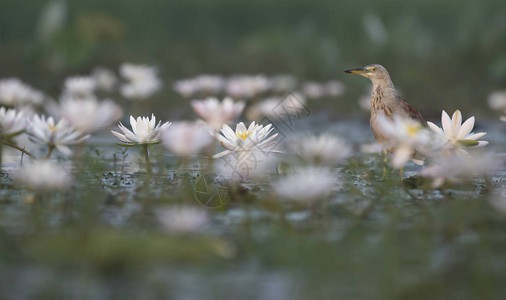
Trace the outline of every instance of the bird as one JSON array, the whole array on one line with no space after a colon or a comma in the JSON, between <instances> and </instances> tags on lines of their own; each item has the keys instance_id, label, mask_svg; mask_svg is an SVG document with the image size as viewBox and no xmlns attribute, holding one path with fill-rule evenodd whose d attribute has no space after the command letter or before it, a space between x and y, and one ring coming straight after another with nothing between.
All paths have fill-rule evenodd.
<instances>
[{"instance_id":1,"label":"bird","mask_svg":"<svg viewBox=\"0 0 506 300\"><path fill-rule=\"evenodd\" d=\"M364 67L346 70L345 73L357 74L370 79L373 85L371 95L371 107L370 126L375 139L379 143L384 144L388 144L389 140L388 136L383 133L377 117L381 115L391 120L396 116L406 119L410 119L418 122L424 126L426 124L420 112L413 107L404 99L400 97L394 85L386 68L378 64L371 64ZM419 155L415 154L411 159L418 164L424 164ZM384 154L392 151L392 149L385 149Z\"/></svg>"}]
</instances>

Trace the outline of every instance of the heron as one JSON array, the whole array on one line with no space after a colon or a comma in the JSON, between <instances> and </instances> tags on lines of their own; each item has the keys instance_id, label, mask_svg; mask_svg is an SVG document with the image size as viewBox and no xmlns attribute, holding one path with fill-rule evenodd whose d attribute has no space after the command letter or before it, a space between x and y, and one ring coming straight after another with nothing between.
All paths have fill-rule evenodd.
<instances>
[{"instance_id":1,"label":"heron","mask_svg":"<svg viewBox=\"0 0 506 300\"><path fill-rule=\"evenodd\" d=\"M400 97L394 85L386 68L378 64L371 64L364 67L346 70L345 73L357 74L370 79L373 85L371 95L371 107L370 126L375 139L379 143L388 144L389 140L388 136L383 133L378 121L378 116L382 115L391 120L396 116L407 119L413 120L425 125L424 119L420 113L404 99ZM421 165L423 162L418 156L411 159L417 164ZM384 154L386 155L392 149L385 149Z\"/></svg>"}]
</instances>

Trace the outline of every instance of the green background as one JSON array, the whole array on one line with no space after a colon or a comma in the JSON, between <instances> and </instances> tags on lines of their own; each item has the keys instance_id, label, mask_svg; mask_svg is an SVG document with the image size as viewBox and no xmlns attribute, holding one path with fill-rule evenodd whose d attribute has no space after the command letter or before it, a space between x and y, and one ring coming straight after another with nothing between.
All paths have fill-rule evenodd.
<instances>
[{"instance_id":1,"label":"green background","mask_svg":"<svg viewBox=\"0 0 506 300\"><path fill-rule=\"evenodd\" d=\"M387 67L395 83L408 100L428 116L438 116L442 108L450 112L458 108L481 114L490 113L485 102L489 92L506 87L506 2L499 0L476 1L404 0L375 1L371 0L335 1L269 0L246 1L230 0L200 1L153 0L149 1L119 0L64 1L66 8L64 20L49 34L41 34L43 8L49 2L35 0L25 1L3 0L0 12L0 77L17 76L55 96L65 76L90 72L95 66L100 65L116 69L119 64L127 61L157 65L166 83L167 93L163 94L163 103L180 102L180 98L168 91L173 80L203 73L229 75L237 73L265 74L290 73L302 79L325 80L333 78L345 81L349 89L343 100L329 105L335 113L359 108L355 100L369 85L365 80L346 76L342 70L377 62Z\"/></svg>"}]
</instances>

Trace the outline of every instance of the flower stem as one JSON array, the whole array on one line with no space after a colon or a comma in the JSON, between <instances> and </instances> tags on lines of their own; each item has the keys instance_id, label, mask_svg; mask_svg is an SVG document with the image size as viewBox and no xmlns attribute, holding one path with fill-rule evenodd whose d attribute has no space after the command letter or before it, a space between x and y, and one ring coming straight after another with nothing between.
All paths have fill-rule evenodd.
<instances>
[{"instance_id":1,"label":"flower stem","mask_svg":"<svg viewBox=\"0 0 506 300\"><path fill-rule=\"evenodd\" d=\"M146 145L143 145L144 154L146 165L146 167L148 175L151 175L152 171L151 165L149 157L148 144L144 144Z\"/></svg>"},{"instance_id":2,"label":"flower stem","mask_svg":"<svg viewBox=\"0 0 506 300\"><path fill-rule=\"evenodd\" d=\"M54 149L54 146L49 146L49 149L47 154L45 158L48 159L49 159Z\"/></svg>"},{"instance_id":3,"label":"flower stem","mask_svg":"<svg viewBox=\"0 0 506 300\"><path fill-rule=\"evenodd\" d=\"M28 156L33 159L36 159L36 157L28 151L23 148L20 147L16 145L9 143L5 141L2 141L0 144L0 152L1 154L2 145L5 145L18 150ZM0 160L1 162L1 157Z\"/></svg>"},{"instance_id":4,"label":"flower stem","mask_svg":"<svg viewBox=\"0 0 506 300\"><path fill-rule=\"evenodd\" d=\"M0 137L1 141L0 139L0 173L1 173L3 160L2 161L3 156L3 137Z\"/></svg>"}]
</instances>

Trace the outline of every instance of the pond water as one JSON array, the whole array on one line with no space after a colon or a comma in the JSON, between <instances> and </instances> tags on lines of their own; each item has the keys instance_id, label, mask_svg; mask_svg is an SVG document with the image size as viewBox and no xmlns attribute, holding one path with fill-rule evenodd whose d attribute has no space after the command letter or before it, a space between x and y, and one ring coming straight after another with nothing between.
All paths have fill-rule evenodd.
<instances>
[{"instance_id":1,"label":"pond water","mask_svg":"<svg viewBox=\"0 0 506 300\"><path fill-rule=\"evenodd\" d=\"M272 194L270 185L279 175L271 174L261 180L230 187L224 205L214 208L201 206L195 197L195 183L210 170L201 167L204 161L197 159L179 169L177 159L160 149L153 149L154 175L148 178L134 148L130 148L126 158L109 133L100 134L88 142L93 149L85 159L85 172L73 174L79 181L67 192L34 195L12 184L10 172L19 162L19 153L9 151L4 161L0 208L0 292L1 298L84 299L138 298L219 299L223 298L258 299L359 298L439 298L497 298L506 291L502 283L506 277L506 215L489 203L504 191L505 175L506 124L496 121L479 121L479 131L487 131L488 151L498 152L498 168L489 174L488 182L478 177L471 183L444 190L425 190L418 175L419 167L409 163L404 174L405 182L400 182L398 171L388 168L386 178L382 178L383 161L380 155L360 153L360 145L373 142L366 118L362 114L336 121L322 112L294 120L292 129L280 133L282 140L306 132L333 132L354 146L354 156L332 171L341 178L341 185L335 188L327 199L311 207L285 204ZM208 218L196 232L181 235L165 230L157 212L177 204L193 205L205 210Z\"/></svg>"}]
</instances>

